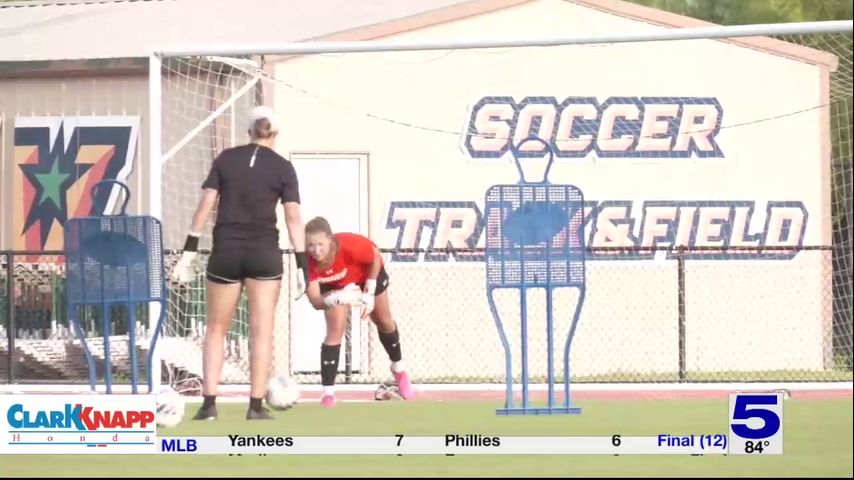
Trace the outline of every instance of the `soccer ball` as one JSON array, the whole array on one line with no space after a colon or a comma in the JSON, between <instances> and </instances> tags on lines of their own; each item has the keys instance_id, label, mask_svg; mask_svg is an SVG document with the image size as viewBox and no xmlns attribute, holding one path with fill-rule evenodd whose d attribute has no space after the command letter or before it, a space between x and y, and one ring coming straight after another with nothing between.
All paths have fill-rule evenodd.
<instances>
[{"instance_id":1,"label":"soccer ball","mask_svg":"<svg viewBox=\"0 0 854 480\"><path fill-rule=\"evenodd\" d=\"M266 398L266 402L272 408L279 410L285 410L291 408L298 403L300 392L299 384L290 377L283 375L271 377L268 383L268 388Z\"/></svg>"},{"instance_id":2,"label":"soccer ball","mask_svg":"<svg viewBox=\"0 0 854 480\"><path fill-rule=\"evenodd\" d=\"M156 399L156 424L161 427L171 428L177 426L183 419L185 412L185 403L184 399L180 394L170 387L166 387L157 394Z\"/></svg>"}]
</instances>

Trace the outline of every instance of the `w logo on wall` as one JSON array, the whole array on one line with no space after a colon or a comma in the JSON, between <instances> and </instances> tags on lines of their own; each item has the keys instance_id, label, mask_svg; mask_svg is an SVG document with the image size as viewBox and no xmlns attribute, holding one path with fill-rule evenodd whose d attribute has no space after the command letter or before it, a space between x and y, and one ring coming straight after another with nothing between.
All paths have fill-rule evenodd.
<instances>
[{"instance_id":1,"label":"w logo on wall","mask_svg":"<svg viewBox=\"0 0 854 480\"><path fill-rule=\"evenodd\" d=\"M16 119L14 134L14 165L12 170L14 207L12 223L14 248L18 250L63 250L63 232L67 218L112 213L119 196L118 189L102 189L94 199L90 196L91 187L99 181L113 179L124 182L132 170L139 130L139 117L110 116L106 117L22 117Z\"/></svg>"}]
</instances>

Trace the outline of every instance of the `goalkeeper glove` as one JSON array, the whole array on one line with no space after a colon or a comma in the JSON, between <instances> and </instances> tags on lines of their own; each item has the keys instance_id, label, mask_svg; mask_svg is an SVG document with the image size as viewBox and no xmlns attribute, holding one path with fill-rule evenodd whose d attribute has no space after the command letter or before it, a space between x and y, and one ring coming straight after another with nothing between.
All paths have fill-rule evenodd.
<instances>
[{"instance_id":1,"label":"goalkeeper glove","mask_svg":"<svg viewBox=\"0 0 854 480\"><path fill-rule=\"evenodd\" d=\"M359 305L362 301L362 293L355 284L349 284L342 289L334 292L324 298L324 304L330 308L345 305Z\"/></svg>"},{"instance_id":2,"label":"goalkeeper glove","mask_svg":"<svg viewBox=\"0 0 854 480\"><path fill-rule=\"evenodd\" d=\"M173 281L181 283L188 283L194 280L201 265L198 256L199 233L192 232L187 235L182 255L173 270L171 277Z\"/></svg>"},{"instance_id":3,"label":"goalkeeper glove","mask_svg":"<svg viewBox=\"0 0 854 480\"><path fill-rule=\"evenodd\" d=\"M309 273L308 260L306 252L295 252L297 268L296 277L296 287L298 294L295 300L298 300L306 293L309 282Z\"/></svg>"},{"instance_id":4,"label":"goalkeeper glove","mask_svg":"<svg viewBox=\"0 0 854 480\"><path fill-rule=\"evenodd\" d=\"M363 305L361 317L363 320L367 318L374 309L375 303L376 279L368 279L365 283L365 290L362 296L362 301Z\"/></svg>"}]
</instances>

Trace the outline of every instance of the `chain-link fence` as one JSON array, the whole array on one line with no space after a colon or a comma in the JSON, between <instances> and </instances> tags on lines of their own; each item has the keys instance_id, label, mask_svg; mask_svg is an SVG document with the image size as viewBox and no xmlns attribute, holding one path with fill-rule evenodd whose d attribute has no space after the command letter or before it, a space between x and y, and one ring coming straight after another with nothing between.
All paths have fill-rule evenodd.
<instances>
[{"instance_id":1,"label":"chain-link fence","mask_svg":"<svg viewBox=\"0 0 854 480\"><path fill-rule=\"evenodd\" d=\"M826 247L758 251L731 247L725 251L708 248L661 251L591 249L586 269L586 289L578 327L570 348L572 378L578 382L763 381L828 381L852 379L852 322L851 278L834 274L852 253ZM405 360L416 382L433 383L503 382L505 357L487 300L483 263L476 261L479 251L467 251L470 262L391 262L393 251L386 251L392 313L399 326ZM0 378L8 382L85 383L88 371L79 340L70 329L64 299L63 252L0 252ZM200 273L196 283L170 286L168 315L159 346L165 381L200 379L205 319L204 276ZM292 255L283 255L286 273L276 319L274 369L297 376L301 382L319 382L319 333L323 333L322 315L313 318L294 300ZM372 383L388 378L388 359L369 321L348 328L339 382ZM249 316L243 297L227 334L223 383L248 383L249 366ZM534 381L546 378L545 292L531 290L526 296L529 346L529 372ZM117 384L129 378L126 311L112 310L110 316L113 369ZM562 352L579 291L563 288L554 295L556 371L561 372ZM518 346L521 333L519 291L496 291L495 302L511 345ZM97 309L89 309L80 316L101 377L103 370L103 333ZM148 310L141 306L136 313L139 360L142 367L148 354ZM513 351L514 371L519 372L519 351ZM412 255L463 252L419 252ZM177 259L170 254L169 266Z\"/></svg>"}]
</instances>

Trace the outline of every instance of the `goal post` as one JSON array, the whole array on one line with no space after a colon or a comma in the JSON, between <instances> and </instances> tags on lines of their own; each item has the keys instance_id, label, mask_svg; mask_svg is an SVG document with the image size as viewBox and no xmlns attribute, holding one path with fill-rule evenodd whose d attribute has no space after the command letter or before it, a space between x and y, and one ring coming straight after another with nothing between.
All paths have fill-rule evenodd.
<instances>
[{"instance_id":1,"label":"goal post","mask_svg":"<svg viewBox=\"0 0 854 480\"><path fill-rule=\"evenodd\" d=\"M191 46L163 49L150 55L149 98L149 213L163 219L166 248L179 250L213 157L225 148L246 142L245 117L253 105L273 106L283 127L277 147L282 155L328 161L367 157L369 233L384 253L391 279L392 314L399 321L404 357L418 383L502 382L504 356L492 326L484 289L482 197L486 186L514 178L509 145L531 134L544 139L555 149L557 183L577 183L585 192L585 233L589 249L587 298L572 351L573 374L581 381L852 381L852 183L851 134L852 20L841 21L684 28L635 28L610 34L485 38L462 37L471 27L450 28L434 33L407 32L392 40ZM172 285L168 318L156 354L175 375L200 376L205 286L202 276L190 286ZM284 254L285 277L276 318L275 370L298 373L301 323L294 303L292 255ZM242 301L227 339L223 383L248 383L248 317ZM388 379L387 358L370 324L354 339L363 355L353 366L351 382L374 383ZM333 218L342 214L313 192L304 192L308 211ZM530 353L532 379L546 372L545 350ZM497 299L498 309L518 309L519 296ZM531 345L541 345L547 334L533 323ZM544 300L531 293L527 308L543 313ZM535 146L520 153L534 162L543 156ZM572 298L555 298L555 309L567 308ZM290 248L284 223L280 222L283 249ZM301 178L302 189L318 183L318 177ZM301 382L319 381L318 374L298 375ZM200 245L210 249L210 227Z\"/></svg>"},{"instance_id":2,"label":"goal post","mask_svg":"<svg viewBox=\"0 0 854 480\"><path fill-rule=\"evenodd\" d=\"M149 210L148 214L162 220L163 216L161 184L162 169L160 161L162 140L161 131L162 120L161 105L162 98L161 79L162 62L160 57L156 55L150 55L148 69L148 115L149 119L148 142L149 161L148 166L149 173L148 188ZM161 351L156 343L153 350L149 352L151 359L151 384L155 392L159 391L162 384L162 360ZM160 317L161 304L149 306L148 311L149 322ZM167 326L171 319L167 316L164 321Z\"/></svg>"},{"instance_id":3,"label":"goal post","mask_svg":"<svg viewBox=\"0 0 854 480\"><path fill-rule=\"evenodd\" d=\"M619 33L600 35L536 36L524 38L499 38L462 39L434 41L329 41L295 42L276 44L217 45L194 48L165 48L153 54L168 57L218 55L241 56L268 55L287 55L413 51L538 47L578 45L628 43L706 39L723 39L745 37L837 33L851 32L852 20L828 21L700 27L662 30L658 32L628 33Z\"/></svg>"}]
</instances>

